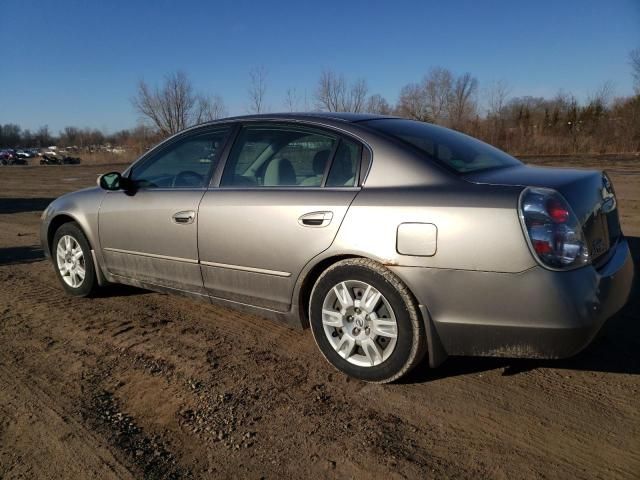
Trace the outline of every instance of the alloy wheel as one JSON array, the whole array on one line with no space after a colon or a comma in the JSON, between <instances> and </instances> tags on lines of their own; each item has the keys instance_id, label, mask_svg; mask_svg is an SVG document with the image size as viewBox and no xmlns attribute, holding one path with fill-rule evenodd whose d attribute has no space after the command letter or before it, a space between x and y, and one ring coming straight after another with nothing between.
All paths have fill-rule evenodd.
<instances>
[{"instance_id":1,"label":"alloy wheel","mask_svg":"<svg viewBox=\"0 0 640 480\"><path fill-rule=\"evenodd\" d=\"M335 285L325 296L322 309L322 320L324 332L332 347L342 358L355 365L365 367L370 367L379 365L389 358L396 346L398 327L395 315L389 302L380 291L365 282L353 280L347 280Z\"/></svg>"},{"instance_id":2,"label":"alloy wheel","mask_svg":"<svg viewBox=\"0 0 640 480\"><path fill-rule=\"evenodd\" d=\"M66 284L73 288L77 288L81 286L85 278L86 272L84 254L80 245L76 239L70 235L64 235L59 239L56 250L56 257L58 269L62 278Z\"/></svg>"}]
</instances>

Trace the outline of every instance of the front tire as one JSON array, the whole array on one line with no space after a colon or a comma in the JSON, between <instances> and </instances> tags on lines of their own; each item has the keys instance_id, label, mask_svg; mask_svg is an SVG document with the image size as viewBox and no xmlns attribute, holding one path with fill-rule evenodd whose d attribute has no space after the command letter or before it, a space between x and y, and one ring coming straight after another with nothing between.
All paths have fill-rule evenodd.
<instances>
[{"instance_id":1,"label":"front tire","mask_svg":"<svg viewBox=\"0 0 640 480\"><path fill-rule=\"evenodd\" d=\"M340 261L328 268L318 279L312 291L309 310L310 323L314 338L323 355L337 369L355 378L369 382L384 383L395 381L407 373L422 360L426 352L426 340L424 328L415 300L404 283L390 271L372 260L358 258Z\"/></svg>"},{"instance_id":2,"label":"front tire","mask_svg":"<svg viewBox=\"0 0 640 480\"><path fill-rule=\"evenodd\" d=\"M89 243L81 229L76 223L64 223L56 232L53 239L51 254L57 276L65 291L72 296L88 297L98 288L94 264Z\"/></svg>"}]
</instances>

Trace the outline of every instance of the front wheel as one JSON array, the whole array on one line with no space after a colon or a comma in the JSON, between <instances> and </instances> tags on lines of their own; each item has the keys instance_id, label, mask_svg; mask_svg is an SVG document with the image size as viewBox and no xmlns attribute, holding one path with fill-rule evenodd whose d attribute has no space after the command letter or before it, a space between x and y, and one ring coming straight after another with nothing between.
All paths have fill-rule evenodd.
<instances>
[{"instance_id":1,"label":"front wheel","mask_svg":"<svg viewBox=\"0 0 640 480\"><path fill-rule=\"evenodd\" d=\"M97 282L94 265L89 244L84 234L78 225L74 223L65 223L55 233L52 246L52 258L57 275L65 291L71 295L85 297L91 295L97 287Z\"/></svg>"},{"instance_id":2,"label":"front wheel","mask_svg":"<svg viewBox=\"0 0 640 480\"><path fill-rule=\"evenodd\" d=\"M366 259L347 259L334 264L319 277L312 291L309 312L311 327L316 343L327 360L339 370L353 377L370 382L387 383L398 379L410 371L426 354L426 342L424 328L414 299L406 286L397 276L376 262Z\"/></svg>"}]
</instances>

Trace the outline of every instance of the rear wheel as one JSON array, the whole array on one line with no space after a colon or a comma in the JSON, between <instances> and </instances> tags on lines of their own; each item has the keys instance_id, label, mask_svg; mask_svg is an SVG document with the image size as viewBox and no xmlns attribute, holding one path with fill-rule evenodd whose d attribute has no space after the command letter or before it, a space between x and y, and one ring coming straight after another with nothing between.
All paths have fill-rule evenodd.
<instances>
[{"instance_id":1,"label":"rear wheel","mask_svg":"<svg viewBox=\"0 0 640 480\"><path fill-rule=\"evenodd\" d=\"M72 295L84 297L92 294L97 288L97 281L90 246L84 234L78 225L74 223L65 223L55 233L52 245L52 257L58 278L66 292Z\"/></svg>"},{"instance_id":2,"label":"rear wheel","mask_svg":"<svg viewBox=\"0 0 640 480\"><path fill-rule=\"evenodd\" d=\"M383 383L394 381L407 373L423 358L426 351L425 333L415 302L406 286L391 272L377 263L366 259L348 259L335 264L322 274L316 283L312 292L309 312L311 327L315 340L326 359L339 370L361 380Z\"/></svg>"}]
</instances>

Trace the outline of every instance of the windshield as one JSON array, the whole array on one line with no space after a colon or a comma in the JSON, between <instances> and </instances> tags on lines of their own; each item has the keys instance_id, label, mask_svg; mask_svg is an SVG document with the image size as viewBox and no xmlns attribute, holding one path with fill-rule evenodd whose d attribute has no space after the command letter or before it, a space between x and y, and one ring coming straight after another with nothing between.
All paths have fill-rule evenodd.
<instances>
[{"instance_id":1,"label":"windshield","mask_svg":"<svg viewBox=\"0 0 640 480\"><path fill-rule=\"evenodd\" d=\"M379 119L367 121L362 123L374 129L413 145L426 154L432 159L460 173L464 173L500 167L512 166L522 164L518 160L498 149L464 134L445 128L422 122L400 119Z\"/></svg>"}]
</instances>

